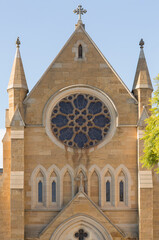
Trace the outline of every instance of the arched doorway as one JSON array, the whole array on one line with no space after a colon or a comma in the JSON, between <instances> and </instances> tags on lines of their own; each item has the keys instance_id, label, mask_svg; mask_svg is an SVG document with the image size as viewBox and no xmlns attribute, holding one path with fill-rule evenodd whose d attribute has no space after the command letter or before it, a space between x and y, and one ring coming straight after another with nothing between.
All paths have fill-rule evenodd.
<instances>
[{"instance_id":1,"label":"arched doorway","mask_svg":"<svg viewBox=\"0 0 159 240\"><path fill-rule=\"evenodd\" d=\"M110 235L102 225L92 218L88 216L84 215L77 215L68 219L61 224L53 233L50 239L51 240L112 240L111 236Z\"/></svg>"}]
</instances>

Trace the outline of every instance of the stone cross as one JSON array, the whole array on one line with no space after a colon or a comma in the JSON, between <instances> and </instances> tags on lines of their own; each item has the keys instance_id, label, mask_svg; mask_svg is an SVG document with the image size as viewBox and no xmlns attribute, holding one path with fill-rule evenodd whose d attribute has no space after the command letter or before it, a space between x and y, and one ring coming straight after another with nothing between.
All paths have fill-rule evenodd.
<instances>
[{"instance_id":1,"label":"stone cross","mask_svg":"<svg viewBox=\"0 0 159 240\"><path fill-rule=\"evenodd\" d=\"M88 234L86 232L85 233L83 229L80 229L76 234L75 232L75 237L79 239L79 240L83 240L88 237Z\"/></svg>"},{"instance_id":2,"label":"stone cross","mask_svg":"<svg viewBox=\"0 0 159 240\"><path fill-rule=\"evenodd\" d=\"M78 8L73 11L75 13L78 15L79 15L79 21L81 21L81 15L82 15L88 11L84 9L83 10L82 5L79 5Z\"/></svg>"}]
</instances>

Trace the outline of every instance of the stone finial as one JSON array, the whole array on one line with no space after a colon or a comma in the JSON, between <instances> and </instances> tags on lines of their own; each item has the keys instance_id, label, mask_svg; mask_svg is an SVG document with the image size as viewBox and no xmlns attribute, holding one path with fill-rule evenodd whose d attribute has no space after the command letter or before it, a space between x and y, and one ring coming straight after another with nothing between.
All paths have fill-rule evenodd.
<instances>
[{"instance_id":1,"label":"stone finial","mask_svg":"<svg viewBox=\"0 0 159 240\"><path fill-rule=\"evenodd\" d=\"M88 10L83 9L81 4L80 6L79 4L78 8L73 11L75 14L79 15L79 21L82 21L81 16L82 15L88 12L86 11Z\"/></svg>"},{"instance_id":2,"label":"stone finial","mask_svg":"<svg viewBox=\"0 0 159 240\"><path fill-rule=\"evenodd\" d=\"M19 39L19 37L17 37L16 44L17 48L19 48L21 43Z\"/></svg>"},{"instance_id":3,"label":"stone finial","mask_svg":"<svg viewBox=\"0 0 159 240\"><path fill-rule=\"evenodd\" d=\"M145 43L144 42L142 38L139 43L141 49L142 48L143 48Z\"/></svg>"}]
</instances>

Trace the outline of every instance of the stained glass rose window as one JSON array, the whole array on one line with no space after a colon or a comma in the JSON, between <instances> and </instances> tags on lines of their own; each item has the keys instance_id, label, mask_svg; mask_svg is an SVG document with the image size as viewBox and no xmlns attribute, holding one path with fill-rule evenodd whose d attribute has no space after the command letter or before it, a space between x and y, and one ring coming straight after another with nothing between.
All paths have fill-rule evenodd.
<instances>
[{"instance_id":1,"label":"stained glass rose window","mask_svg":"<svg viewBox=\"0 0 159 240\"><path fill-rule=\"evenodd\" d=\"M83 94L75 93L77 94L72 94L64 98L57 103L54 107L52 111L51 118L51 126L52 132L56 138L64 144L69 147L76 148L88 148L96 145L103 140L106 136L110 128L111 121L111 117L109 111L107 107L101 100L96 97L89 94Z\"/></svg>"}]
</instances>

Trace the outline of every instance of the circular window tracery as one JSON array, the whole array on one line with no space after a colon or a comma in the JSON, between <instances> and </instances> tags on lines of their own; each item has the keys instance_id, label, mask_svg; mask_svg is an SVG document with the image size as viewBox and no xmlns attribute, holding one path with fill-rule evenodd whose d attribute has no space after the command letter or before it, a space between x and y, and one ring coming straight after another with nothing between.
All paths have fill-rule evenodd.
<instances>
[{"instance_id":1,"label":"circular window tracery","mask_svg":"<svg viewBox=\"0 0 159 240\"><path fill-rule=\"evenodd\" d=\"M67 96L58 102L54 107L52 111L51 118L51 129L54 136L64 144L69 147L74 148L87 148L95 146L105 138L110 128L111 121L111 117L108 109L106 105L100 100L95 96L89 94L85 94L77 93L73 94Z\"/></svg>"}]
</instances>

